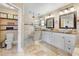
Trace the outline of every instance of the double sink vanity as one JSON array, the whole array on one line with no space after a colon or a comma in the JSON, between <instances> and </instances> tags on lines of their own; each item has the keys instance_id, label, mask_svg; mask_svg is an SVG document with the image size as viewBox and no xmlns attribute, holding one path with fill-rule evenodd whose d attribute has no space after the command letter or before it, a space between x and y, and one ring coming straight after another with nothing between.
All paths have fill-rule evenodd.
<instances>
[{"instance_id":1,"label":"double sink vanity","mask_svg":"<svg viewBox=\"0 0 79 59\"><path fill-rule=\"evenodd\" d=\"M41 40L51 45L64 51L72 55L74 54L75 48L79 48L79 42L78 44L79 40L79 33L77 29L77 20L76 22L77 18L76 17L77 13L75 12L71 12L71 13L60 15L59 16L59 21L57 22L55 22L56 17L55 19L55 17L47 18L45 21L44 26L40 27L41 29L38 30L41 31L42 35L41 33ZM59 28L56 27L57 25L58 27ZM77 51L75 52L78 52L79 50ZM46 28L41 28L44 27Z\"/></svg>"},{"instance_id":2,"label":"double sink vanity","mask_svg":"<svg viewBox=\"0 0 79 59\"><path fill-rule=\"evenodd\" d=\"M42 41L46 41L45 42L52 45L52 46L56 46L55 47L60 49L71 54L73 54L74 50L77 46L78 44L77 43L79 39L78 36L79 38L79 34L77 33L72 33L58 32L50 30L42 30L42 39L41 37Z\"/></svg>"}]
</instances>

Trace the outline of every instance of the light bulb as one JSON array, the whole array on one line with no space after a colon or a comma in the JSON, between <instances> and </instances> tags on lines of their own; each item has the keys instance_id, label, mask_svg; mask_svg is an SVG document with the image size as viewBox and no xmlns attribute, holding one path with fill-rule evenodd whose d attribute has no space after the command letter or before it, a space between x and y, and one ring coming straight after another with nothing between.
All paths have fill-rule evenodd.
<instances>
[{"instance_id":1,"label":"light bulb","mask_svg":"<svg viewBox=\"0 0 79 59\"><path fill-rule=\"evenodd\" d=\"M70 8L70 11L74 11L75 10L72 6L72 8Z\"/></svg>"},{"instance_id":2,"label":"light bulb","mask_svg":"<svg viewBox=\"0 0 79 59\"><path fill-rule=\"evenodd\" d=\"M64 13L62 11L58 13L61 15Z\"/></svg>"},{"instance_id":3,"label":"light bulb","mask_svg":"<svg viewBox=\"0 0 79 59\"><path fill-rule=\"evenodd\" d=\"M68 13L68 10L64 10L65 13Z\"/></svg>"}]
</instances>

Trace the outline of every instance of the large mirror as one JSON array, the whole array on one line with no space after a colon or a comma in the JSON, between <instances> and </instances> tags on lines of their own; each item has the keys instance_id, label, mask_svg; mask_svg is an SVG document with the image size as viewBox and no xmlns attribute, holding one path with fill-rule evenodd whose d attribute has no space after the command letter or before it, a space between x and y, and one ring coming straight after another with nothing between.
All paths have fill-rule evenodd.
<instances>
[{"instance_id":1,"label":"large mirror","mask_svg":"<svg viewBox=\"0 0 79 59\"><path fill-rule=\"evenodd\" d=\"M76 29L76 12L73 12L59 16L59 27L63 29Z\"/></svg>"},{"instance_id":2,"label":"large mirror","mask_svg":"<svg viewBox=\"0 0 79 59\"><path fill-rule=\"evenodd\" d=\"M49 18L47 19L46 20L46 28L54 28L54 18Z\"/></svg>"}]
</instances>

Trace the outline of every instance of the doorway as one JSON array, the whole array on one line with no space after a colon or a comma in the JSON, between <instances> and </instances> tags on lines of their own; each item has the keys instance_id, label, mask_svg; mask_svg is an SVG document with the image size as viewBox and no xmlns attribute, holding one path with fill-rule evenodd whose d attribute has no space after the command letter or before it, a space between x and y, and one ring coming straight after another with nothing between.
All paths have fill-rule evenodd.
<instances>
[{"instance_id":1,"label":"doorway","mask_svg":"<svg viewBox=\"0 0 79 59\"><path fill-rule=\"evenodd\" d=\"M11 3L1 3L0 6L1 9L0 9L0 51L1 51L0 55L4 55L5 56L5 55L16 55L18 50L21 50L17 48L21 46L21 44L18 44L21 43L21 31L20 30L21 29L20 26L18 26L19 23L18 23L18 20L22 17L18 13L19 13L19 8L18 8L15 5ZM19 34L19 37L18 37L18 34ZM21 13L20 13L21 14ZM18 16L19 15L19 16ZM19 19L18 18L19 18ZM19 29L19 30L18 29ZM19 38L20 38L20 39ZM19 39L19 40L18 40Z\"/></svg>"}]
</instances>

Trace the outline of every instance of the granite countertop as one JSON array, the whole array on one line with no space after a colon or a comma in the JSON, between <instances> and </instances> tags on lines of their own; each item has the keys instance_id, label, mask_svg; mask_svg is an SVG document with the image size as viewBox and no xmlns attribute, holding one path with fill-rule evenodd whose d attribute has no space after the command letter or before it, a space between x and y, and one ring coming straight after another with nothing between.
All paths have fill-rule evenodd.
<instances>
[{"instance_id":1,"label":"granite countertop","mask_svg":"<svg viewBox=\"0 0 79 59\"><path fill-rule=\"evenodd\" d=\"M44 30L41 29L41 31L47 31L52 32L59 33L70 34L76 35L79 34L78 32L73 32L75 31L71 32L73 31L63 32L56 30L48 30L44 29Z\"/></svg>"}]
</instances>

